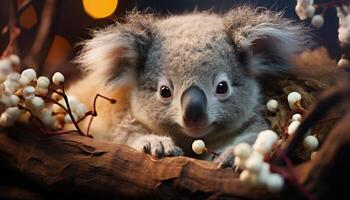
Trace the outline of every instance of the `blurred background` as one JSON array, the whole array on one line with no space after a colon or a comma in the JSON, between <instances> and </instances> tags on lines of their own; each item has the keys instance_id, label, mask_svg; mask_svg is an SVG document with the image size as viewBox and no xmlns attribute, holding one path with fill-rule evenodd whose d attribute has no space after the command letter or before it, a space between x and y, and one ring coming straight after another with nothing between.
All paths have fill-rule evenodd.
<instances>
[{"instance_id":1,"label":"blurred background","mask_svg":"<svg viewBox=\"0 0 350 200\"><path fill-rule=\"evenodd\" d=\"M117 20L122 19L126 12L134 8L141 10L150 8L155 12L166 15L169 14L176 14L194 10L206 10L210 9L219 13L223 13L235 6L242 4L250 4L254 6L265 7L270 9L284 12L285 17L299 20L295 13L296 0L251 0L247 1L239 0L146 0L42 0L0 0L0 29L2 30L8 23L11 10L14 6L10 4L15 2L17 11L22 9L18 16L18 25L21 31L17 44L18 54L25 60L24 64L29 65L24 67L30 67L39 68L39 73L45 74L49 74L58 69L70 70L76 71L76 67L68 61L74 58L80 48L76 44L88 38L91 30L97 28L105 27ZM338 59L340 55L339 45L337 37L338 20L335 9L331 9L326 13L324 26L318 30L313 29L312 33L316 42L316 46L325 46L334 59ZM45 41L40 47L38 55L27 56L33 51L38 35L42 35L44 31L39 29L41 23L49 23L51 27L48 33ZM0 53L4 50L8 42L8 36L3 33L0 38ZM310 19L303 22L305 26L310 26ZM20 7L29 2L25 9ZM35 63L32 58L36 58ZM323 1L315 1L318 3Z\"/></svg>"}]
</instances>

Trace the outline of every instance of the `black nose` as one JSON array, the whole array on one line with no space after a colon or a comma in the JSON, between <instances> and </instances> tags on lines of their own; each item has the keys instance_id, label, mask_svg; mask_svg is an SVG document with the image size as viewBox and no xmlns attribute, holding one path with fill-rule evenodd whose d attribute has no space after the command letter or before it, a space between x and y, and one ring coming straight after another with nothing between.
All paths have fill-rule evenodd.
<instances>
[{"instance_id":1,"label":"black nose","mask_svg":"<svg viewBox=\"0 0 350 200\"><path fill-rule=\"evenodd\" d=\"M183 118L186 125L191 126L196 126L206 122L207 118L207 100L205 95L203 91L197 86L192 86L188 88L187 88L182 95L181 100L182 109L183 113Z\"/></svg>"}]
</instances>

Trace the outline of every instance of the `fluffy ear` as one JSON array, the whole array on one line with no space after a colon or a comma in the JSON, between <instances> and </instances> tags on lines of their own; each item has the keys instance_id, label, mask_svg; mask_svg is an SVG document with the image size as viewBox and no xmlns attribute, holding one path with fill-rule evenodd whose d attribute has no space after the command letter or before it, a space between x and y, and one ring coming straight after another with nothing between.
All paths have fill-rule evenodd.
<instances>
[{"instance_id":1,"label":"fluffy ear","mask_svg":"<svg viewBox=\"0 0 350 200\"><path fill-rule=\"evenodd\" d=\"M140 69L147 53L149 45L152 39L151 24L153 17L151 14L144 14L134 11L127 15L125 23L121 24L117 23L103 29L94 31L92 35L92 39L84 41L82 44L82 49L79 56L76 58L75 62L79 64L90 76L96 77L96 80L107 86L118 86L130 83L135 80L135 76Z\"/></svg>"},{"instance_id":2,"label":"fluffy ear","mask_svg":"<svg viewBox=\"0 0 350 200\"><path fill-rule=\"evenodd\" d=\"M278 73L286 71L288 68L291 56L306 47L309 40L304 27L294 24L293 22L282 17L282 13L278 13L261 9L254 9L244 6L229 11L225 16L225 26L230 36L237 51L238 59L250 74L257 75L267 73Z\"/></svg>"}]
</instances>

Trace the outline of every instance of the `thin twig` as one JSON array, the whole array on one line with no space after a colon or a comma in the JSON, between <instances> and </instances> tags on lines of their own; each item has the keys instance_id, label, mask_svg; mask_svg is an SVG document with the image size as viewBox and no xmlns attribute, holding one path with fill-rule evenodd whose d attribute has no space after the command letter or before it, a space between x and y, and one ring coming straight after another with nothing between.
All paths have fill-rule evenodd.
<instances>
[{"instance_id":1,"label":"thin twig","mask_svg":"<svg viewBox=\"0 0 350 200\"><path fill-rule=\"evenodd\" d=\"M80 134L84 136L88 136L84 134L81 130L79 126L73 116L72 111L69 104L68 98L65 92L64 84L61 84L61 88L62 90L63 96L62 96L66 104L68 112L67 113L71 119L73 124L77 130L79 134Z\"/></svg>"},{"instance_id":2,"label":"thin twig","mask_svg":"<svg viewBox=\"0 0 350 200\"><path fill-rule=\"evenodd\" d=\"M98 97L102 98L108 101L112 104L115 104L116 102L116 100L114 99L108 98L100 94L97 94L94 99L93 106L93 110L90 115L91 115L91 117L88 124L87 130L87 134L89 137L89 133L91 125L91 124L94 118L95 117L97 116L96 107Z\"/></svg>"}]
</instances>

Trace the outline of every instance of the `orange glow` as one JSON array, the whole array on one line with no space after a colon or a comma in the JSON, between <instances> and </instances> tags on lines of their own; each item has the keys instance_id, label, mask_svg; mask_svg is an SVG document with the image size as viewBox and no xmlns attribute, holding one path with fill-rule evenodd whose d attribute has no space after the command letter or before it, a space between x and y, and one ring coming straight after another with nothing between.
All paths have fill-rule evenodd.
<instances>
[{"instance_id":1,"label":"orange glow","mask_svg":"<svg viewBox=\"0 0 350 200\"><path fill-rule=\"evenodd\" d=\"M59 35L55 35L54 38L52 45L50 48L48 55L45 61L45 65L57 65L61 64L66 61L71 51L71 46L69 42L63 37Z\"/></svg>"},{"instance_id":2,"label":"orange glow","mask_svg":"<svg viewBox=\"0 0 350 200\"><path fill-rule=\"evenodd\" d=\"M100 18L104 18L109 16L113 14L117 7L118 1L119 0L82 0L83 2L83 6L86 13L92 17L97 19Z\"/></svg>"},{"instance_id":3,"label":"orange glow","mask_svg":"<svg viewBox=\"0 0 350 200\"><path fill-rule=\"evenodd\" d=\"M37 22L37 15L35 10L33 6L31 5L28 7L27 7L19 17L19 23L21 27L28 29L32 28Z\"/></svg>"}]
</instances>

